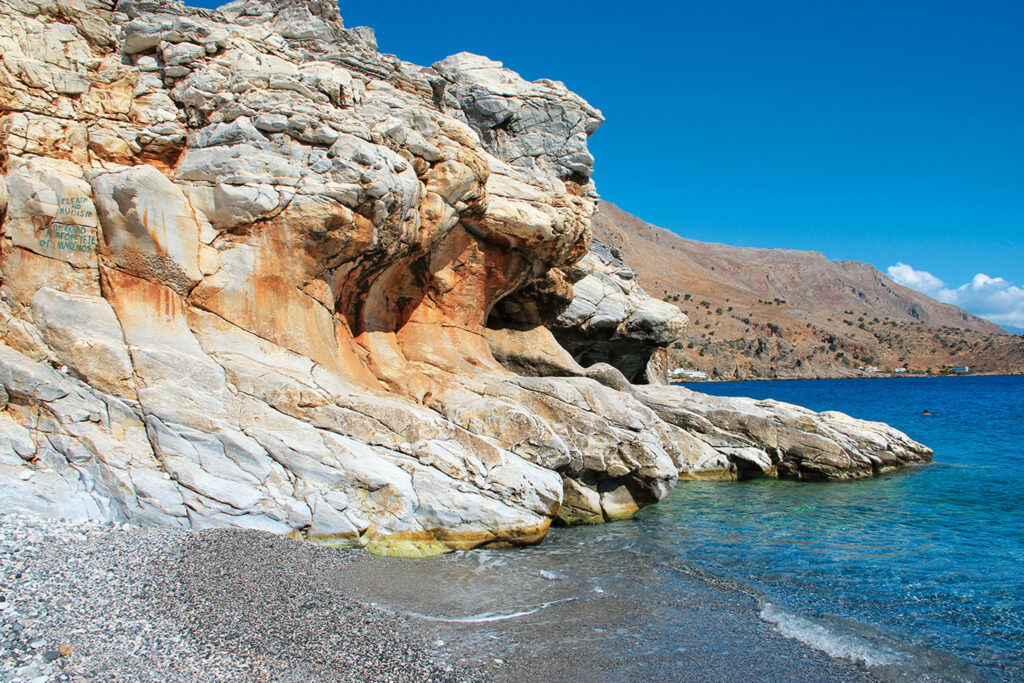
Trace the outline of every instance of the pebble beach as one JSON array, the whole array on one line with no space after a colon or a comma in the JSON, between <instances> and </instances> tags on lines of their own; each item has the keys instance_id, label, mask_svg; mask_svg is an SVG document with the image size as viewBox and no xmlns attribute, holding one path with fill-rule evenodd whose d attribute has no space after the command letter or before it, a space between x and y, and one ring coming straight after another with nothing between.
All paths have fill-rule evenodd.
<instances>
[{"instance_id":1,"label":"pebble beach","mask_svg":"<svg viewBox=\"0 0 1024 683\"><path fill-rule=\"evenodd\" d=\"M374 561L368 555L309 544L254 531L230 530L189 531L170 528L144 528L97 523L41 520L5 513L0 514L0 680L4 683L58 681L88 682L115 681L191 682L198 681L460 681L481 679L443 661L443 645L416 623L363 602L346 590L345 575L355 564Z\"/></svg>"}]
</instances>

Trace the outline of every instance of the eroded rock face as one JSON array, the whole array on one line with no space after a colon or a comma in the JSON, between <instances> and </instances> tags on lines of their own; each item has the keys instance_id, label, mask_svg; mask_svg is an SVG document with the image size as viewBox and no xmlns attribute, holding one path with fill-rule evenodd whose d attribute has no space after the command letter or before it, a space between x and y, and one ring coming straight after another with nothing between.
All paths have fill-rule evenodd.
<instances>
[{"instance_id":1,"label":"eroded rock face","mask_svg":"<svg viewBox=\"0 0 1024 683\"><path fill-rule=\"evenodd\" d=\"M556 338L580 364L587 366L600 362L615 365L631 382L665 384L665 368L659 362L659 351L678 339L689 320L674 304L650 298L637 283L635 270L623 263L620 257L599 241L593 240L591 251L573 268L581 277L574 286L574 299L555 321L552 329Z\"/></svg>"},{"instance_id":2,"label":"eroded rock face","mask_svg":"<svg viewBox=\"0 0 1024 683\"><path fill-rule=\"evenodd\" d=\"M585 254L595 200L585 139L602 121L598 112L556 82L529 83L487 59L461 54L425 69L376 53L371 32L344 28L335 7L321 2L236 2L215 12L156 2L93 3L80 7L4 1L0 77L4 187L3 257L4 487L8 499L53 512L181 524L252 526L319 539L451 547L538 540L560 510L567 478L595 494L594 515L620 516L625 507L660 499L677 480L672 448L643 428L657 417L638 402L623 406L605 386L588 379L530 380L512 376L493 360L484 337L486 319L497 300Z\"/></svg>"},{"instance_id":3,"label":"eroded rock face","mask_svg":"<svg viewBox=\"0 0 1024 683\"><path fill-rule=\"evenodd\" d=\"M425 69L376 52L372 31L344 28L334 6L319 0L241 0L211 12L159 1L50 3L46 0L0 0L0 212L2 216L0 317L0 492L7 504L50 514L184 525L254 527L324 542L358 542L384 552L420 552L540 540L554 518L570 523L619 518L663 497L681 476L734 478L741 458L665 410L665 395L636 392L614 367L581 369L537 324L551 321L568 304L588 246L595 199L585 138L602 122L599 113L556 81L527 82L485 58L461 54ZM487 340L510 349L546 348L550 377L519 377L496 362ZM616 324L631 334L662 341L665 312L636 309Z\"/></svg>"}]
</instances>

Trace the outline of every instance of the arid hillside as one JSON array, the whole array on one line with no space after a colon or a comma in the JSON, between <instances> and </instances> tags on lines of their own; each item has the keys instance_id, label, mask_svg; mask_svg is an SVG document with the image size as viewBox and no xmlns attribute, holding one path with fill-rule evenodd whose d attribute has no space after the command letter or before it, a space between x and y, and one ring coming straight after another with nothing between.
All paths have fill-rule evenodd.
<instances>
[{"instance_id":1,"label":"arid hillside","mask_svg":"<svg viewBox=\"0 0 1024 683\"><path fill-rule=\"evenodd\" d=\"M899 285L871 265L849 261L830 261L820 253L794 250L743 248L686 239L647 223L604 201L594 221L594 234L637 270L640 283L651 296L676 303L691 319L682 340L670 349L671 366L698 369L720 378L827 377L864 376L869 365L887 373L903 366L909 373L940 374L957 365L969 365L971 373L1024 373L1024 340L981 318Z\"/></svg>"}]
</instances>

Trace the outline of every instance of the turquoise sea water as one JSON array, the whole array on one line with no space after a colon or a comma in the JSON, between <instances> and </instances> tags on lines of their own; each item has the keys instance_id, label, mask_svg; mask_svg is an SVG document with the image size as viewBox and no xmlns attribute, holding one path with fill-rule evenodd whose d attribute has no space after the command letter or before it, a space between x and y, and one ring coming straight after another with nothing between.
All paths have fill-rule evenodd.
<instances>
[{"instance_id":1,"label":"turquoise sea water","mask_svg":"<svg viewBox=\"0 0 1024 683\"><path fill-rule=\"evenodd\" d=\"M852 621L872 644L895 651L892 658L924 658L907 664L936 668L938 674L970 673L937 654L948 653L986 678L1024 679L1024 376L761 382L690 385L696 390L721 395L769 398L800 404L816 410L840 409L856 417L886 421L935 449L934 464L869 481L808 486L793 482L768 481L731 487L727 493L707 487L679 487L667 506L651 511L656 518L688 518L679 547L681 555L697 558L712 569L754 584L779 607L793 614ZM732 541L721 542L726 523L732 528ZM938 652L916 652L921 646Z\"/></svg>"},{"instance_id":2,"label":"turquoise sea water","mask_svg":"<svg viewBox=\"0 0 1024 683\"><path fill-rule=\"evenodd\" d=\"M665 501L642 511L635 521L553 531L543 544L528 549L463 552L420 562L387 562L373 570L390 578L379 603L445 626L447 647L482 662L495 655L521 663L510 680L1024 680L1024 377L951 377L698 384L690 388L708 393L775 399L889 423L935 449L935 463L864 481L819 484L766 480L737 483L681 483Z\"/></svg>"}]
</instances>

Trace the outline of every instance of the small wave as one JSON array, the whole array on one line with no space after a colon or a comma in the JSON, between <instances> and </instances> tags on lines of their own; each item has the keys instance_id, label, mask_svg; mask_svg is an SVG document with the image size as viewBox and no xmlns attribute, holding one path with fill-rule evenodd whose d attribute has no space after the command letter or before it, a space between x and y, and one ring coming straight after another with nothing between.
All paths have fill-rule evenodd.
<instances>
[{"instance_id":1,"label":"small wave","mask_svg":"<svg viewBox=\"0 0 1024 683\"><path fill-rule=\"evenodd\" d=\"M951 653L893 638L864 624L831 617L816 619L795 615L762 598L760 602L760 617L775 627L782 635L803 643L832 657L845 659L869 667L881 680L902 681L937 680L963 683L986 680L980 672Z\"/></svg>"},{"instance_id":2,"label":"small wave","mask_svg":"<svg viewBox=\"0 0 1024 683\"><path fill-rule=\"evenodd\" d=\"M500 613L488 612L460 617L455 617L428 615L414 612L398 611L397 613L411 617L433 622L456 623L480 623L500 621L517 618L529 615L551 606L580 599L574 596L523 607L519 611Z\"/></svg>"},{"instance_id":3,"label":"small wave","mask_svg":"<svg viewBox=\"0 0 1024 683\"><path fill-rule=\"evenodd\" d=\"M833 657L845 659L872 667L895 665L899 660L899 656L891 649L874 645L867 639L851 634L838 633L821 624L806 618L798 616L778 607L770 602L764 601L761 606L760 617L767 622L773 624L782 635L798 641Z\"/></svg>"},{"instance_id":4,"label":"small wave","mask_svg":"<svg viewBox=\"0 0 1024 683\"><path fill-rule=\"evenodd\" d=\"M800 642L833 658L843 659L871 668L873 675L879 676L881 680L914 681L921 679L951 681L973 681L982 680L977 671L950 653L923 646L917 646L886 634L867 625L837 617L812 618L795 614L776 605L755 585L693 562L666 563L669 568L704 581L718 589L747 595L757 601L760 618L771 625L783 636Z\"/></svg>"}]
</instances>

